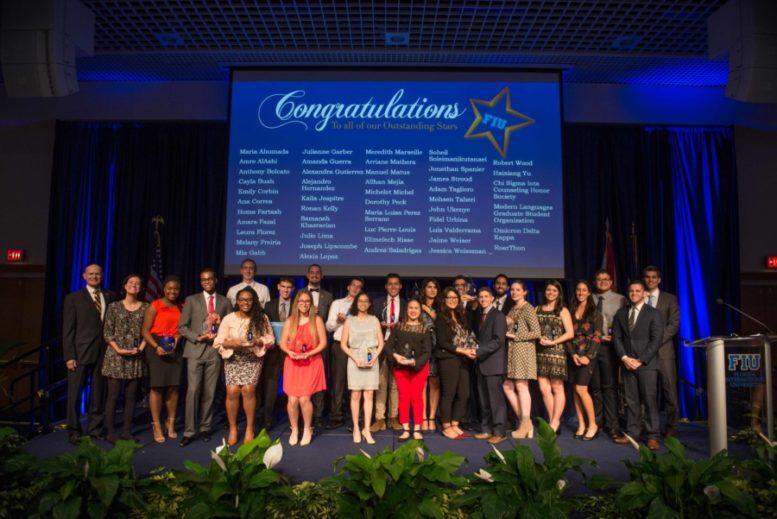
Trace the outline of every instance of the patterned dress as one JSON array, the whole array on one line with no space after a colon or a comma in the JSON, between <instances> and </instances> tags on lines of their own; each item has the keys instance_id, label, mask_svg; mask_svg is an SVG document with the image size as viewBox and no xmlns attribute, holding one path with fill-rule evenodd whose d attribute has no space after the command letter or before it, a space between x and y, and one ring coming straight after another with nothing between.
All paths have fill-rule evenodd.
<instances>
[{"instance_id":1,"label":"patterned dress","mask_svg":"<svg viewBox=\"0 0 777 519\"><path fill-rule=\"evenodd\" d=\"M513 322L513 331L515 338L508 340L507 378L515 380L535 380L537 376L537 340L541 335L540 327L535 309L531 304L527 303L519 308L516 304L510 311L509 316Z\"/></svg>"},{"instance_id":2,"label":"patterned dress","mask_svg":"<svg viewBox=\"0 0 777 519\"><path fill-rule=\"evenodd\" d=\"M106 312L104 328L103 332L106 343L114 342L122 349L130 350L137 347L142 341L141 331L144 313L149 303L142 302L138 309L134 311L127 310L121 300L108 305ZM125 380L141 378L145 373L145 364L143 355L124 356L119 354L108 344L102 368L102 374L106 377Z\"/></svg>"},{"instance_id":3,"label":"patterned dress","mask_svg":"<svg viewBox=\"0 0 777 519\"><path fill-rule=\"evenodd\" d=\"M219 327L219 332L213 346L217 349L224 359L224 365L225 381L227 385L256 385L261 374L265 352L265 348L241 349L226 349L222 347L224 339L246 339L251 318L241 318L236 311L223 318ZM265 345L272 346L274 340L270 323L268 318L265 314L262 330L251 330L255 337L262 340Z\"/></svg>"},{"instance_id":4,"label":"patterned dress","mask_svg":"<svg viewBox=\"0 0 777 519\"><path fill-rule=\"evenodd\" d=\"M537 376L566 380L567 378L567 356L564 343L553 346L542 346L539 342L536 344L537 370ZM540 308L536 310L538 321L542 335L551 339L559 337L565 333L564 327L561 317L552 311L545 311Z\"/></svg>"},{"instance_id":5,"label":"patterned dress","mask_svg":"<svg viewBox=\"0 0 777 519\"><path fill-rule=\"evenodd\" d=\"M588 318L578 319L573 314L573 322L574 338L566 344L570 359L570 379L574 384L586 386L589 384L597 365L595 362L591 362L587 365L577 366L572 362L572 354L576 354L587 357L592 361L596 358L601 341L601 335L602 320L601 315L597 312Z\"/></svg>"}]
</instances>

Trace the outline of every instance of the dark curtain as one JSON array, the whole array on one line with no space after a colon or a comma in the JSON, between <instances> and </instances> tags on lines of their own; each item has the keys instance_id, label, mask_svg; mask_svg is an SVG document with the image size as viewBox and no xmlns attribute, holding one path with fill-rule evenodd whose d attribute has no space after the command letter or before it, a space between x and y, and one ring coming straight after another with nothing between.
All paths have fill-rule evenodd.
<instances>
[{"instance_id":1,"label":"dark curtain","mask_svg":"<svg viewBox=\"0 0 777 519\"><path fill-rule=\"evenodd\" d=\"M678 334L678 375L680 379L681 415L692 418L705 414L705 398L698 393L704 386L704 352L683 347L683 342L712 335L727 334L739 327L737 318L715 303L717 297L739 305L739 260L738 209L733 134L730 128L625 127L586 125L566 125L564 131L566 263L568 280L591 279L593 271L601 267L605 244L605 226L608 220L613 237L619 288L623 291L628 280L641 277L639 270L646 265L656 265L662 273L662 289L677 295L681 306L680 330Z\"/></svg>"},{"instance_id":2,"label":"dark curtain","mask_svg":"<svg viewBox=\"0 0 777 519\"><path fill-rule=\"evenodd\" d=\"M152 257L152 218L159 214L164 220L161 230L164 275L175 274L182 278L183 295L199 290L198 273L205 266L211 266L218 272L223 271L223 239L226 199L227 128L225 122L153 122L103 123L57 122L51 192L43 332L44 340L60 337L61 329L61 306L66 293L83 287L81 273L86 264L97 263L104 267L104 286L118 290L126 274L137 272L147 277ZM43 360L42 386L64 374L61 347Z\"/></svg>"},{"instance_id":3,"label":"dark curtain","mask_svg":"<svg viewBox=\"0 0 777 519\"><path fill-rule=\"evenodd\" d=\"M622 291L627 281L640 276L639 269L650 263L662 271L663 289L677 294L682 308L680 340L730 332L738 324L714 302L717 296L738 305L738 225L733 133L730 128L685 128L585 125L564 126L565 257L568 288L578 279L591 279L593 272L601 266L605 243L605 225L608 221L614 242L618 283ZM129 271L147 275L151 259L151 218L158 214L163 217L162 244L165 274L181 275L185 294L199 290L197 274L206 265L222 273L226 188L227 126L222 122L162 123L94 123L60 122L57 126L52 183L44 325L44 337L55 338L61 331L61 305L65 294L82 286L81 272L86 263L97 262L106 268L105 285L116 289ZM704 413L702 399L694 392L703 385L703 356L678 346L682 415L692 417ZM61 369L60 358L50 358L44 367ZM305 278L297 278L297 285L302 286ZM542 282L532 284L541 292Z\"/></svg>"}]
</instances>

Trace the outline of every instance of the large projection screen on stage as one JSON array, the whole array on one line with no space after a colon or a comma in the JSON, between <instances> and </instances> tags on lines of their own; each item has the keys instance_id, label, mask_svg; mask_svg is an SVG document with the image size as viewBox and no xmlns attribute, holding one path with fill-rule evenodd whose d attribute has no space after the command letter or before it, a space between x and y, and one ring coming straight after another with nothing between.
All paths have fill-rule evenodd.
<instances>
[{"instance_id":1,"label":"large projection screen on stage","mask_svg":"<svg viewBox=\"0 0 777 519\"><path fill-rule=\"evenodd\" d=\"M391 271L406 276L492 276L497 273L530 278L560 277L564 275L564 235L562 191L560 73L556 72L475 71L261 70L234 70L231 83L230 133L225 243L225 271L236 274L243 258L255 259L260 275L300 274L309 263L321 263L327 275L382 276Z\"/></svg>"}]
</instances>

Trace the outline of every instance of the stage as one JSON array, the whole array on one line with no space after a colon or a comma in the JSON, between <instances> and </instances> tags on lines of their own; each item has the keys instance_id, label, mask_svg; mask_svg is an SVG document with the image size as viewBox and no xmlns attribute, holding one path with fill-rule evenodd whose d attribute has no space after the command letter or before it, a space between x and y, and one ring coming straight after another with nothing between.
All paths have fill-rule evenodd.
<instances>
[{"instance_id":1,"label":"stage","mask_svg":"<svg viewBox=\"0 0 777 519\"><path fill-rule=\"evenodd\" d=\"M374 434L376 445L354 444L351 435L345 427L333 430L324 430L316 434L310 446L288 446L289 431L288 422L276 423L269 432L272 439L281 438L283 445L283 460L274 468L289 477L293 483L319 480L334 473L334 464L338 458L363 451L371 455L387 448L393 449L399 446L398 433L389 430ZM166 440L163 444L154 443L149 425L142 425L141 419L136 420L135 432L142 444L135 454L134 463L137 472L142 475L159 468L182 469L185 460L191 460L204 465L210 464L210 452L221 444L227 433L222 413L217 418L217 426L209 443L198 440L183 448L178 446L183 425L179 419L177 426L179 438ZM633 447L614 444L609 437L602 436L588 443L573 438L574 427L563 423L558 442L562 455L575 455L595 460L597 466L585 468L587 475L602 474L625 481L629 474L622 460L638 460L639 454ZM485 465L483 458L492 448L487 442L471 438L459 441L449 440L438 432L425 432L424 442L431 453L440 453L449 450L465 457L467 461L461 467L460 474L468 476ZM709 432L705 422L688 422L679 424L678 439L686 446L686 455L693 459L707 458L709 445ZM52 433L37 436L28 442L28 452L43 458L53 457L73 449L63 429ZM537 444L535 427L535 438L531 440L508 440L497 447L501 450L507 450L519 443L530 447L537 460L542 458ZM752 455L748 445L729 441L729 452L736 457L745 458ZM570 473L571 492L576 493L587 492L579 478ZM99 439L96 444L105 449L110 449L112 445ZM665 452L663 445L658 452Z\"/></svg>"}]
</instances>

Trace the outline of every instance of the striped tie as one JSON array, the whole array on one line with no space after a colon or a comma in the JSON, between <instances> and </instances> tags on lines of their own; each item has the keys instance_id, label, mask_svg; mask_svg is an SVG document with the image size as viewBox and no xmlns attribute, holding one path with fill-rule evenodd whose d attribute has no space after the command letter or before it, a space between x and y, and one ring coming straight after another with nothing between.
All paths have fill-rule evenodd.
<instances>
[{"instance_id":1,"label":"striped tie","mask_svg":"<svg viewBox=\"0 0 777 519\"><path fill-rule=\"evenodd\" d=\"M97 311L101 318L102 318L102 303L99 289L95 289L93 296L95 307Z\"/></svg>"},{"instance_id":2,"label":"striped tie","mask_svg":"<svg viewBox=\"0 0 777 519\"><path fill-rule=\"evenodd\" d=\"M636 306L633 306L630 311L628 322L629 330L632 331L635 325L637 312L636 310Z\"/></svg>"}]
</instances>

